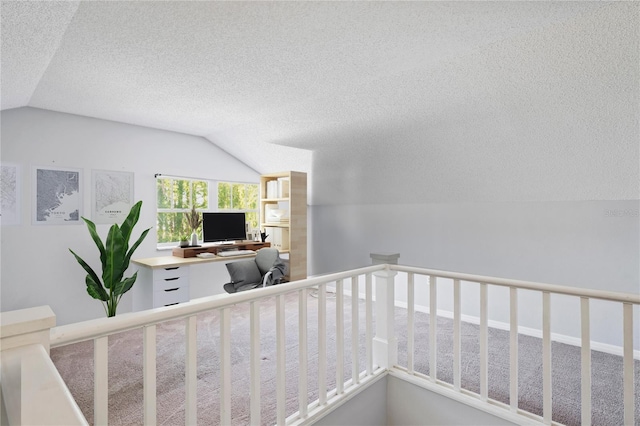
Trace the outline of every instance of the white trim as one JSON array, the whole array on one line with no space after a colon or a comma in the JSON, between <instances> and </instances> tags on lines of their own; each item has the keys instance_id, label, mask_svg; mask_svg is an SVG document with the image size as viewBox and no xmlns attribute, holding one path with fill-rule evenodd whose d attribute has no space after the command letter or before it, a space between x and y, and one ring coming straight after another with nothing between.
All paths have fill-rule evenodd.
<instances>
[{"instance_id":1,"label":"white trim","mask_svg":"<svg viewBox=\"0 0 640 426\"><path fill-rule=\"evenodd\" d=\"M623 356L623 347L595 341L591 340L591 350L619 356ZM557 333L551 333L551 340L560 343L568 344L572 346L581 347L581 338ZM542 339L543 335L542 330L523 326L518 326L518 333L524 335ZM506 331L510 330L509 324L505 322L493 320L488 320L488 327ZM461 316L462 321L476 325L480 325L480 317L463 314ZM450 311L438 309L436 315L449 319L454 319L454 314ZM430 314L430 308L425 306L416 304L414 308L415 312L421 312L426 314ZM395 307L407 309L407 302L395 300ZM633 350L633 358L640 361L640 350ZM365 299L365 293L358 293L358 298ZM351 295L350 290L345 290L345 295ZM375 301L375 293L372 301Z\"/></svg>"},{"instance_id":2,"label":"white trim","mask_svg":"<svg viewBox=\"0 0 640 426\"><path fill-rule=\"evenodd\" d=\"M387 371L387 374L443 396L474 408L494 416L514 423L519 425L532 424L542 424L541 418L525 411L519 409L517 413L510 411L508 406L495 400L490 399L482 400L479 395L467 391L463 389L459 392L455 390L452 385L438 380L434 383L428 378L420 374L411 375L402 369L395 367ZM552 425L559 425L555 422L551 422Z\"/></svg>"}]
</instances>

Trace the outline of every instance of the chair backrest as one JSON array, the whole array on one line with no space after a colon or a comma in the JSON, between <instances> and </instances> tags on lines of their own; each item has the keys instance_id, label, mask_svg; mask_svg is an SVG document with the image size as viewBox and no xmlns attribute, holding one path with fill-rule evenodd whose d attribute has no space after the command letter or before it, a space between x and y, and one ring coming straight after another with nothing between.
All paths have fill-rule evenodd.
<instances>
[{"instance_id":1,"label":"chair backrest","mask_svg":"<svg viewBox=\"0 0 640 426\"><path fill-rule=\"evenodd\" d=\"M258 250L256 253L255 261L260 271L261 275L263 275L271 269L276 263L279 258L279 253L278 249L274 248L267 248L269 247Z\"/></svg>"}]
</instances>

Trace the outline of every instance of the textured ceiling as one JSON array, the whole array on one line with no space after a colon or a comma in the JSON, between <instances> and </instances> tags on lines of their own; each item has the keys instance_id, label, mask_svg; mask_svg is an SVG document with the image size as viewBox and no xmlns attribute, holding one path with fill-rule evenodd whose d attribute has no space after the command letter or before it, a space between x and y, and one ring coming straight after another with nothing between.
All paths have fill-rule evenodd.
<instances>
[{"instance_id":1,"label":"textured ceiling","mask_svg":"<svg viewBox=\"0 0 640 426\"><path fill-rule=\"evenodd\" d=\"M259 172L298 170L310 173L312 204L619 199L639 199L639 5L635 2L202 2L2 1L2 109L29 106L204 136Z\"/></svg>"}]
</instances>

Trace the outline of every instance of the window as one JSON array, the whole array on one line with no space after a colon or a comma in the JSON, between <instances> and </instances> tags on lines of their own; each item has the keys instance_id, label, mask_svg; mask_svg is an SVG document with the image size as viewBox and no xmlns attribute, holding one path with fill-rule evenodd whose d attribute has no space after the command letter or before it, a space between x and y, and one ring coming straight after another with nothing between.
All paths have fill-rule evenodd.
<instances>
[{"instance_id":1,"label":"window","mask_svg":"<svg viewBox=\"0 0 640 426\"><path fill-rule=\"evenodd\" d=\"M244 211L246 214L246 220L250 230L259 229L258 210L258 184L251 184L227 182L218 182L218 210L223 211L227 210L234 211Z\"/></svg>"},{"instance_id":2,"label":"window","mask_svg":"<svg viewBox=\"0 0 640 426\"><path fill-rule=\"evenodd\" d=\"M159 247L170 247L175 245L182 237L191 235L191 231L184 217L194 206L198 212L210 211L242 211L246 213L246 219L250 230L258 229L259 225L258 208L258 184L253 184L233 182L222 182L172 177L157 177L157 243ZM199 239L202 240L202 231L201 227L197 231Z\"/></svg>"}]
</instances>

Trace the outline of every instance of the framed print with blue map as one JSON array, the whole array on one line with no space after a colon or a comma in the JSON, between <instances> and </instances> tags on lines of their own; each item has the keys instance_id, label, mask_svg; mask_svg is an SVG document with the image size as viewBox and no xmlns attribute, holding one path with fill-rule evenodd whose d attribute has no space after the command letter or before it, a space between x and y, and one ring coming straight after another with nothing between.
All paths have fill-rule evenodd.
<instances>
[{"instance_id":1,"label":"framed print with blue map","mask_svg":"<svg viewBox=\"0 0 640 426\"><path fill-rule=\"evenodd\" d=\"M36 225L66 225L82 223L81 219L83 203L82 198L82 170L78 169L47 166L33 166L33 193L34 199L32 205L32 223Z\"/></svg>"},{"instance_id":2,"label":"framed print with blue map","mask_svg":"<svg viewBox=\"0 0 640 426\"><path fill-rule=\"evenodd\" d=\"M107 171L103 170L92 170L92 220L97 224L107 224L120 223L124 221L134 203L134 174L131 172Z\"/></svg>"},{"instance_id":3,"label":"framed print with blue map","mask_svg":"<svg viewBox=\"0 0 640 426\"><path fill-rule=\"evenodd\" d=\"M15 164L1 163L0 190L1 201L0 212L0 224L4 226L7 225L18 225L21 221L21 166Z\"/></svg>"}]
</instances>

